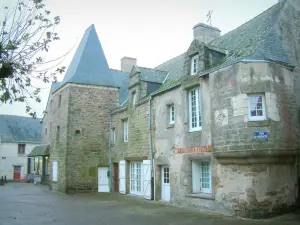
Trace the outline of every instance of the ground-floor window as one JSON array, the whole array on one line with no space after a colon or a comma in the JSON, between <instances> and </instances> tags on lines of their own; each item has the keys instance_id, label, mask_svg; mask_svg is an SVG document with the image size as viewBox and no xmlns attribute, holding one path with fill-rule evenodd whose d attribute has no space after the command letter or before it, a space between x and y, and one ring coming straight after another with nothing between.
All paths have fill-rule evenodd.
<instances>
[{"instance_id":1,"label":"ground-floor window","mask_svg":"<svg viewBox=\"0 0 300 225\"><path fill-rule=\"evenodd\" d=\"M198 193L211 193L212 188L211 187L211 165L210 161L192 161L192 189L193 193L197 194Z\"/></svg>"},{"instance_id":2,"label":"ground-floor window","mask_svg":"<svg viewBox=\"0 0 300 225\"><path fill-rule=\"evenodd\" d=\"M131 162L130 165L130 193L132 194L141 195L142 193L142 162Z\"/></svg>"}]
</instances>

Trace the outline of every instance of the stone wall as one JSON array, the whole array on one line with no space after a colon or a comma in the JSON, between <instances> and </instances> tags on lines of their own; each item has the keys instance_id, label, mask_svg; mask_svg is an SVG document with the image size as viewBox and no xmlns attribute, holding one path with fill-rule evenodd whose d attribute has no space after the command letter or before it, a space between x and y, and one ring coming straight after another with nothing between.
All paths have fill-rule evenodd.
<instances>
[{"instance_id":1,"label":"stone wall","mask_svg":"<svg viewBox=\"0 0 300 225\"><path fill-rule=\"evenodd\" d=\"M73 84L70 88L69 103L68 131L67 148L67 158L66 162L67 166L67 187L68 191L77 191L82 190L97 189L98 179L98 167L108 167L108 149L109 127L109 111L117 106L119 102L119 94L117 88L85 85L77 85Z\"/></svg>"},{"instance_id":2,"label":"stone wall","mask_svg":"<svg viewBox=\"0 0 300 225\"><path fill-rule=\"evenodd\" d=\"M49 184L51 188L55 191L65 192L67 188L66 177L67 179L66 168L67 141L68 123L69 103L70 85L67 84L58 90L50 96L50 100L52 100L52 109L48 111L47 115L45 117L46 119L44 123L49 125L48 130L50 141L50 158L49 177ZM57 182L52 182L52 162L57 160L58 166L58 178ZM57 141L57 126L60 126L60 130L59 141ZM61 104L58 108L58 100L60 94L61 96ZM50 108L49 104L46 108ZM47 103L50 104L50 101ZM47 139L43 139L43 141Z\"/></svg>"},{"instance_id":3,"label":"stone wall","mask_svg":"<svg viewBox=\"0 0 300 225\"><path fill-rule=\"evenodd\" d=\"M148 109L148 101L142 103L138 103L133 107L130 103L127 109L118 112L112 113L112 128L115 128L116 140L111 146L112 158L112 163L119 163L120 160L126 160L127 162L134 161L139 161L149 158L149 138L148 117L147 113ZM128 118L128 142L124 142L123 134L123 120ZM129 165L128 163L126 176L127 192L129 189ZM112 180L114 183L114 176Z\"/></svg>"},{"instance_id":4,"label":"stone wall","mask_svg":"<svg viewBox=\"0 0 300 225\"><path fill-rule=\"evenodd\" d=\"M210 74L210 92L212 104L212 142L214 155L218 160L218 187L216 193L216 201L231 204L236 214L246 217L259 217L272 215L290 208L294 205L298 195L297 191L298 187L296 164L296 155L299 148L299 126L296 99L294 91L294 78L289 70L277 65L269 63L239 63ZM249 120L248 94L256 93L265 93L266 120L253 122ZM257 131L263 131L269 133L266 139L254 139L252 134Z\"/></svg>"}]
</instances>

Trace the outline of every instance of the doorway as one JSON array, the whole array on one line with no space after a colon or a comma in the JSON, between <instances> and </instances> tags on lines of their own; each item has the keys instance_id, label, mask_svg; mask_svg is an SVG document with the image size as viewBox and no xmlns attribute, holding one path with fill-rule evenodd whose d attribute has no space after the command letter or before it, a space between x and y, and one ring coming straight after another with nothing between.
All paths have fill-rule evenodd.
<instances>
[{"instance_id":1,"label":"doorway","mask_svg":"<svg viewBox=\"0 0 300 225\"><path fill-rule=\"evenodd\" d=\"M119 165L118 163L114 163L113 165L114 169L113 167L114 173L114 190L115 192L119 192Z\"/></svg>"},{"instance_id":2,"label":"doorway","mask_svg":"<svg viewBox=\"0 0 300 225\"><path fill-rule=\"evenodd\" d=\"M20 180L21 178L21 166L14 166L14 172L13 176L14 180Z\"/></svg>"},{"instance_id":3,"label":"doorway","mask_svg":"<svg viewBox=\"0 0 300 225\"><path fill-rule=\"evenodd\" d=\"M109 192L109 181L108 174L109 168L107 167L99 167L98 170L98 192Z\"/></svg>"},{"instance_id":4,"label":"doorway","mask_svg":"<svg viewBox=\"0 0 300 225\"><path fill-rule=\"evenodd\" d=\"M162 200L165 201L170 201L170 178L169 167L163 167L161 168L162 186L161 184L162 192Z\"/></svg>"}]
</instances>

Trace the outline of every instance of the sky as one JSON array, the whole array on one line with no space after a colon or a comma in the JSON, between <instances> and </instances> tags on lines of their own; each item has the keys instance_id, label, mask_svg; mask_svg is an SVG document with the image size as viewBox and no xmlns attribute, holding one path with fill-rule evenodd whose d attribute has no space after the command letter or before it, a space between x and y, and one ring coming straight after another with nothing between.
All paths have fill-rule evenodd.
<instances>
[{"instance_id":1,"label":"sky","mask_svg":"<svg viewBox=\"0 0 300 225\"><path fill-rule=\"evenodd\" d=\"M60 16L61 22L56 30L61 40L50 46L52 47L46 57L49 60L59 57L70 51L65 59L60 66L64 66L68 67L85 30L92 24L94 24L99 38L110 68L116 69L120 69L120 59L125 56L137 58L137 65L152 68L176 56L185 52L193 39L193 26L200 22L207 23L207 15L210 10L213 10L212 17L212 26L218 27L221 31L222 35L238 27L266 10L279 1L277 0L251 0L251 1L239 0L138 0L43 0L52 15ZM30 102L30 106L37 112L38 117L43 117L43 112L47 103L50 88L50 84L37 83L36 85L42 88L41 99L42 97L42 103ZM8 114L13 115L28 116L25 111L25 104L20 103L6 104L0 104L0 114ZM15 0L1 0L0 9L6 4L11 5ZM58 77L59 81L63 79L63 75Z\"/></svg>"}]
</instances>

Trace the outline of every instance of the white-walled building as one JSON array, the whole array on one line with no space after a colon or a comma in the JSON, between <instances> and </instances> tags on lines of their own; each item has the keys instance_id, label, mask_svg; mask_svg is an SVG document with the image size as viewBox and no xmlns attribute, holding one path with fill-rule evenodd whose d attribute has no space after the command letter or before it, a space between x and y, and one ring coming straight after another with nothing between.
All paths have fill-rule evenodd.
<instances>
[{"instance_id":1,"label":"white-walled building","mask_svg":"<svg viewBox=\"0 0 300 225\"><path fill-rule=\"evenodd\" d=\"M30 161L27 156L32 150L35 146L40 144L41 140L41 127L40 120L27 117L16 116L10 115L0 115L0 176L6 176L8 180L16 180L23 179L24 175L26 174L34 169L34 165L27 162Z\"/></svg>"}]
</instances>

